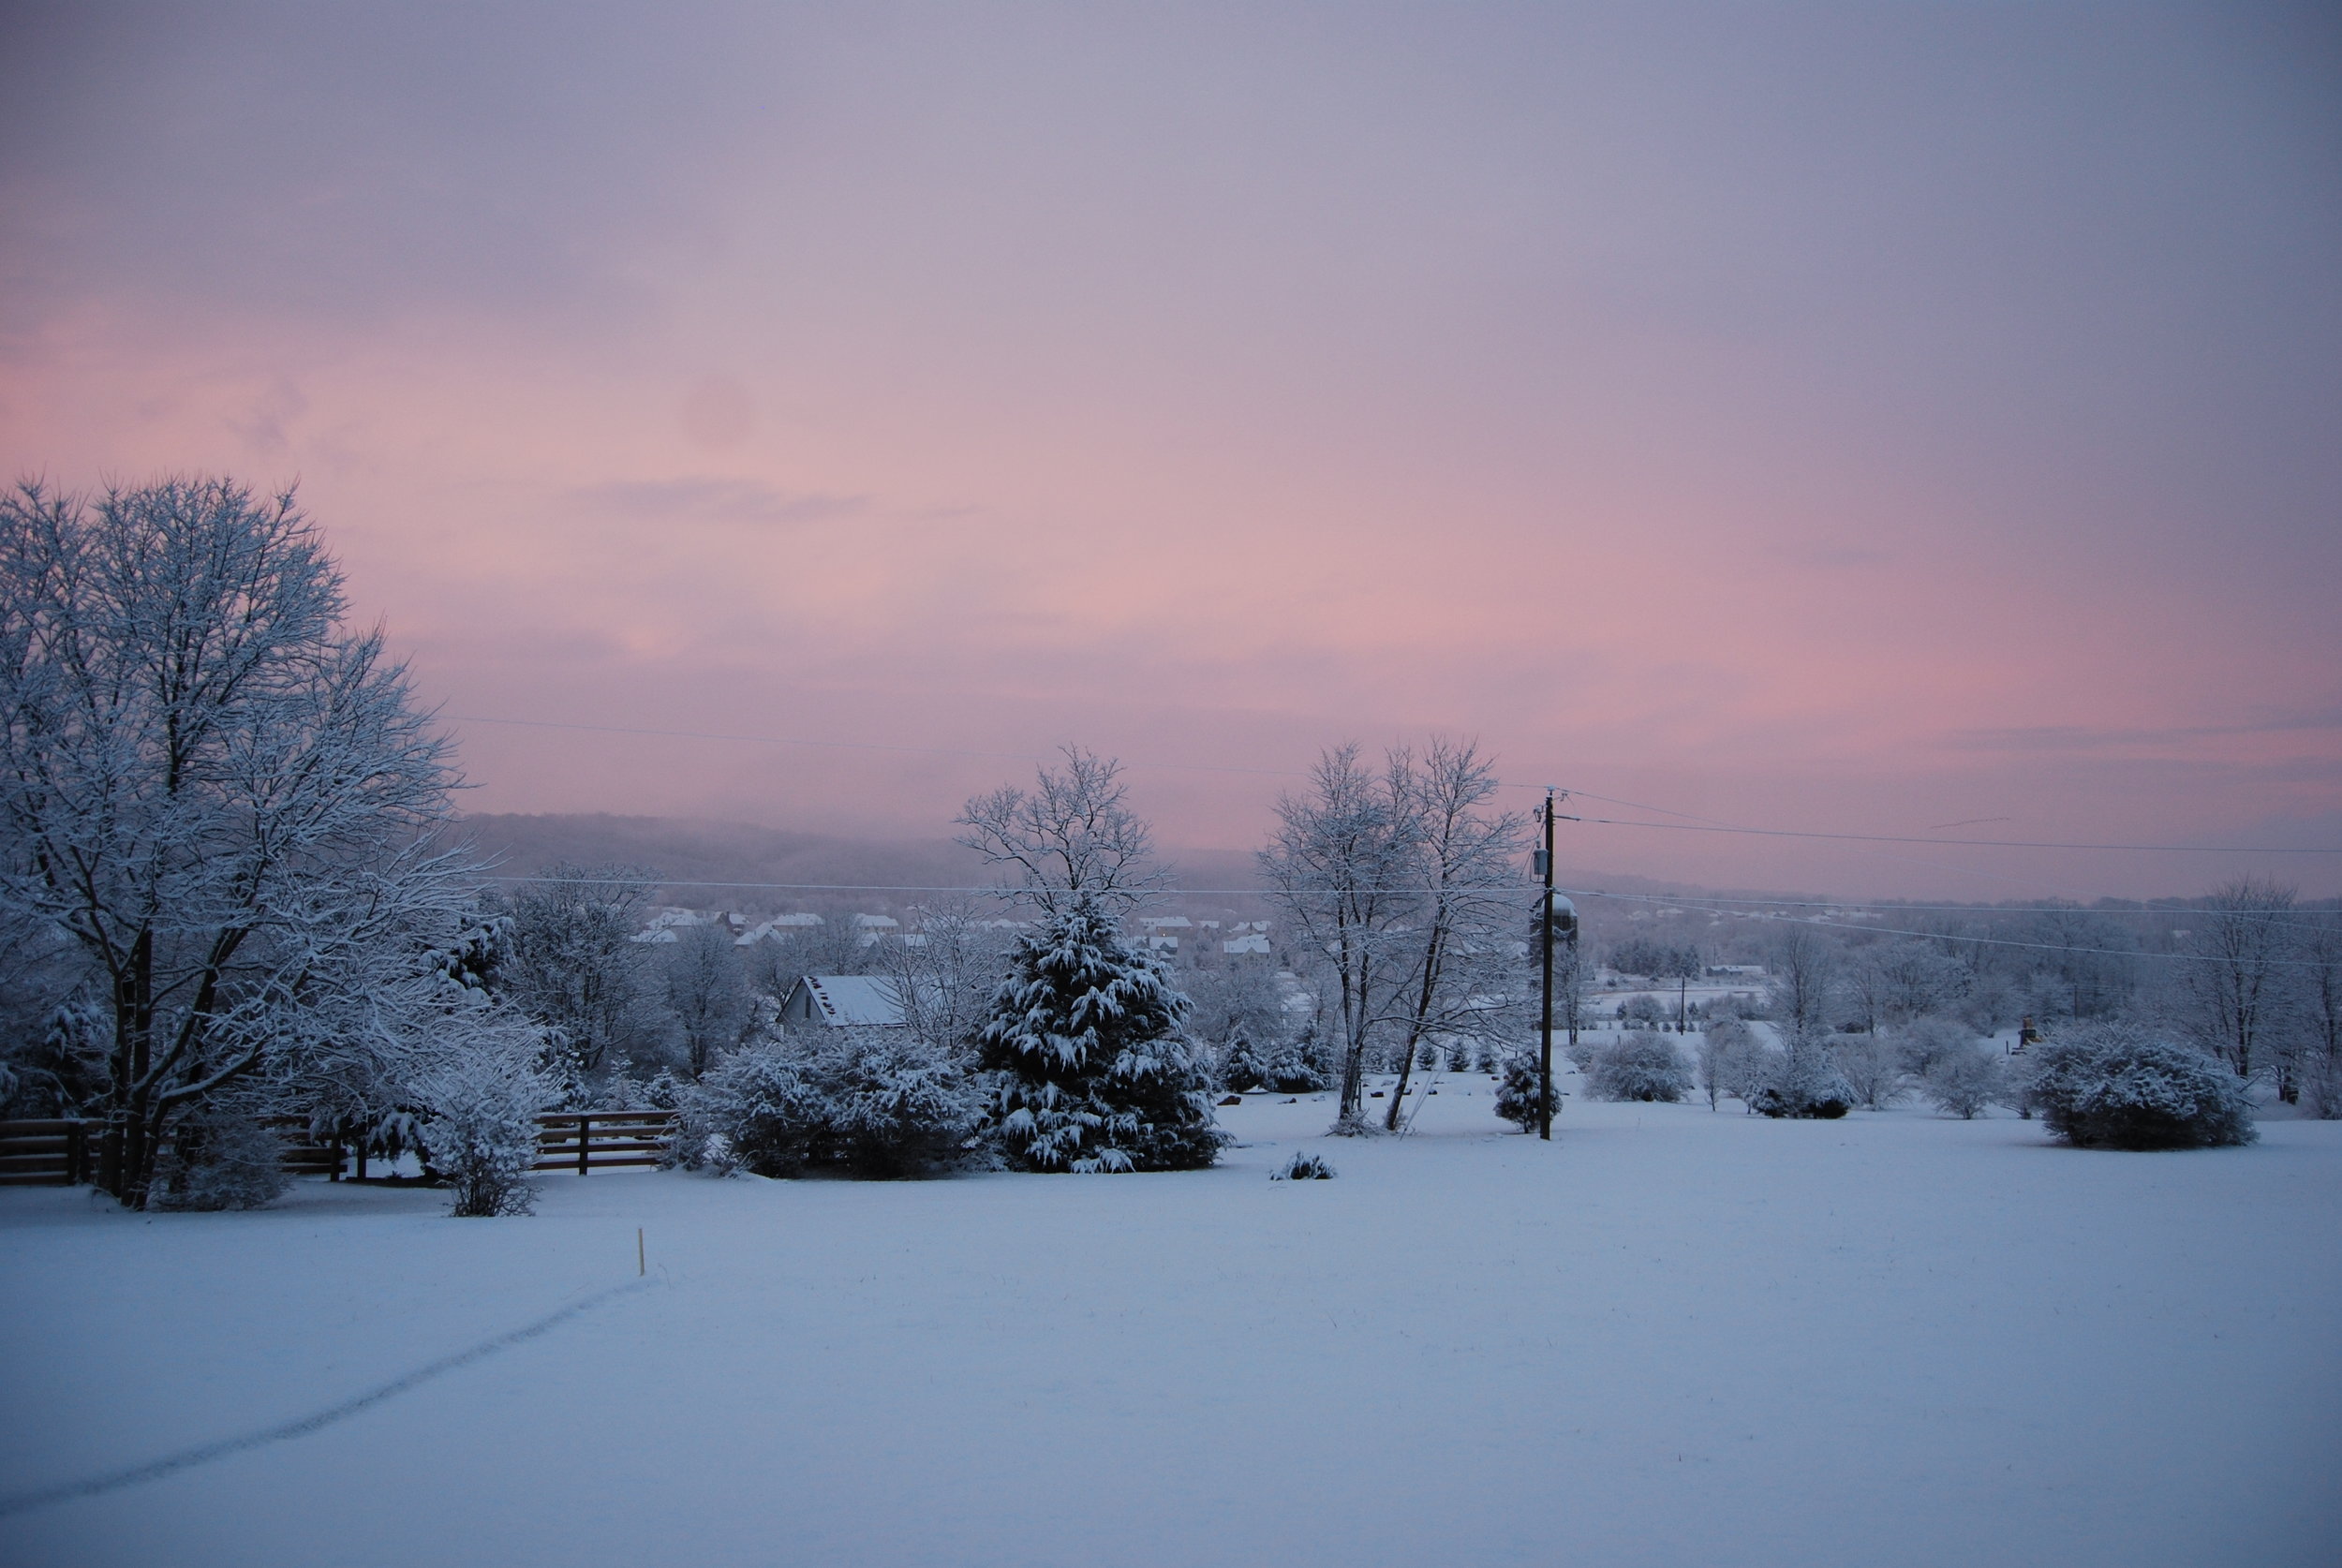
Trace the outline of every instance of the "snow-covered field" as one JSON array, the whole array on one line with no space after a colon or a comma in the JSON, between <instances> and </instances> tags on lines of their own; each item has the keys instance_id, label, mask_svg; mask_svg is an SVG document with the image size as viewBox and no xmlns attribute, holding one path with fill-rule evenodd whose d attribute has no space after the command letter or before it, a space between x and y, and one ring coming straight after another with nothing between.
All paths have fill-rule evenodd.
<instances>
[{"instance_id":1,"label":"snow-covered field","mask_svg":"<svg viewBox=\"0 0 2342 1568\"><path fill-rule=\"evenodd\" d=\"M1245 1144L1208 1174L1095 1178L987 1176L923 1184L724 1182L667 1174L546 1176L536 1219L452 1221L434 1193L308 1184L262 1214L139 1218L62 1191L0 1191L1 1492L16 1499L302 1419L585 1301L585 1309L322 1426L136 1483L0 1516L0 1561L12 1565L813 1564L2326 1564L2342 1555L2342 1125L2275 1121L2253 1149L2145 1155L2066 1151L2011 1117L1960 1124L1914 1110L1787 1125L1699 1108L1569 1103L1549 1146L1499 1129L1484 1080L1446 1080L1407 1141L1324 1142L1327 1105L1254 1101L1222 1115ZM1327 1151L1337 1180L1272 1184L1267 1172L1300 1146ZM634 1286L639 1226L650 1274Z\"/></svg>"}]
</instances>

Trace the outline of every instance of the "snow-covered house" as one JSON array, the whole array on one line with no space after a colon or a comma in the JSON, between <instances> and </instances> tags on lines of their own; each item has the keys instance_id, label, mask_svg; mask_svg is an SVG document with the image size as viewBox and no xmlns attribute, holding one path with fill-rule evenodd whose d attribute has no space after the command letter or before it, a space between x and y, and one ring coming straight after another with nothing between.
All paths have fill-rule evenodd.
<instances>
[{"instance_id":1,"label":"snow-covered house","mask_svg":"<svg viewBox=\"0 0 2342 1568\"><path fill-rule=\"evenodd\" d=\"M892 982L880 976L808 976L800 977L781 1003L779 1020L784 1027L903 1027L903 1006Z\"/></svg>"},{"instance_id":2,"label":"snow-covered house","mask_svg":"<svg viewBox=\"0 0 2342 1568\"><path fill-rule=\"evenodd\" d=\"M1257 933L1252 933L1224 939L1221 943L1223 954L1233 955L1253 955L1266 956L1271 952L1267 936Z\"/></svg>"},{"instance_id":3,"label":"snow-covered house","mask_svg":"<svg viewBox=\"0 0 2342 1568\"><path fill-rule=\"evenodd\" d=\"M808 933L824 924L822 916L810 913L793 913L777 916L744 932L735 939L737 946L752 946L763 940L782 940Z\"/></svg>"}]
</instances>

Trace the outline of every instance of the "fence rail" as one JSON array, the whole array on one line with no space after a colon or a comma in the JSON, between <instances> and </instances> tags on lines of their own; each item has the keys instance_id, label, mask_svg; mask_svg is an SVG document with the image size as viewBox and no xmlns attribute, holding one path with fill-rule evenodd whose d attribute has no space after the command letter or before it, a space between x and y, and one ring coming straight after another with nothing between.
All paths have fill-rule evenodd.
<instances>
[{"instance_id":1,"label":"fence rail","mask_svg":"<svg viewBox=\"0 0 2342 1568\"><path fill-rule=\"evenodd\" d=\"M540 1117L538 1170L576 1172L658 1165L663 1158L675 1117L672 1111L548 1113ZM0 1121L0 1186L76 1186L94 1179L104 1154L106 1125L92 1119L49 1118ZM303 1117L276 1117L268 1123L287 1137L282 1161L287 1174L342 1177L346 1165L355 1157L362 1174L365 1162L346 1142L315 1140Z\"/></svg>"}]
</instances>

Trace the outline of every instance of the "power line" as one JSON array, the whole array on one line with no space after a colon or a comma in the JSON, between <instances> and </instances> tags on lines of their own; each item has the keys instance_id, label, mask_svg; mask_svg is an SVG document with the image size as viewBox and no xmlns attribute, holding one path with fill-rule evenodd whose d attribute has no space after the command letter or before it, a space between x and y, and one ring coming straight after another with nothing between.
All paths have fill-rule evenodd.
<instances>
[{"instance_id":1,"label":"power line","mask_svg":"<svg viewBox=\"0 0 2342 1568\"><path fill-rule=\"evenodd\" d=\"M2342 847L2223 846L1951 838L1752 827L1691 818L1691 814L1568 788L1564 794L1686 819L1682 821L1660 822L1593 817L1579 819L1596 825L1844 842L1956 847L2019 848L2077 851L2127 852L2342 855ZM1045 764L1053 759L1034 754L955 747L728 733L448 714L442 717L459 722L614 734L1024 762ZM1120 760L1123 765L1142 769L1198 772L1265 777L1308 777L1308 771L1202 763ZM1502 788L1543 790L1546 786L1499 781Z\"/></svg>"}]
</instances>

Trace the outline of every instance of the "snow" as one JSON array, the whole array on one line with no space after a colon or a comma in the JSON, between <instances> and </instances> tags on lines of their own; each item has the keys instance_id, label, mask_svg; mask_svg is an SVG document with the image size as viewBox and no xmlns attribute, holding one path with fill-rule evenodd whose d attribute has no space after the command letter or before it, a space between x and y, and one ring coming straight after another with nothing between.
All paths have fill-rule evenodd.
<instances>
[{"instance_id":1,"label":"snow","mask_svg":"<svg viewBox=\"0 0 2342 1568\"><path fill-rule=\"evenodd\" d=\"M1911 1110L1786 1124L1699 1107L1567 1102L1551 1146L1497 1129L1487 1079L1443 1077L1407 1140L1324 1140L1329 1102L1259 1095L1220 1114L1245 1143L1211 1172L1110 1177L988 1176L926 1183L718 1181L671 1173L543 1176L536 1219L450 1220L440 1193L301 1182L278 1208L253 1214L125 1216L82 1191L0 1190L0 1492L18 1497L319 1413L572 1306L573 1315L309 1431L111 1491L0 1516L0 1561L46 1564L909 1563L1845 1565L2327 1563L2342 1532L2330 1463L2342 1442L2342 1124L2272 1120L2254 1148L2142 1155L2065 1150L2013 1117L1962 1122ZM1267 1180L1299 1148L1331 1161L1332 1182ZM651 1273L634 1286L639 1226Z\"/></svg>"}]
</instances>

